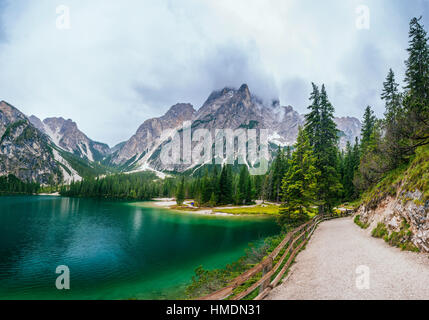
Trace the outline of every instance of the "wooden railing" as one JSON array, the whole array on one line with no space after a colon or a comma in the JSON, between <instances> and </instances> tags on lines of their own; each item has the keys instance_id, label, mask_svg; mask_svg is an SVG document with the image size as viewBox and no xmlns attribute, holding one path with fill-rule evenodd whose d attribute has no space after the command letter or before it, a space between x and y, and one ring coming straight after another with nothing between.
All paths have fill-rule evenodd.
<instances>
[{"instance_id":1,"label":"wooden railing","mask_svg":"<svg viewBox=\"0 0 429 320\"><path fill-rule=\"evenodd\" d=\"M308 241L319 223L326 220L347 216L351 213L351 210L344 210L341 214L325 216L317 216L308 222L289 232L277 247L261 262L237 277L226 287L201 298L198 300L223 300L230 297L233 300L241 300L259 288L258 294L253 300L261 300L266 297L271 290L277 286L292 263L295 257L298 253ZM234 290L247 281L260 275L259 279L243 291L235 294ZM285 247L286 248L280 258L277 261L276 259Z\"/></svg>"}]
</instances>

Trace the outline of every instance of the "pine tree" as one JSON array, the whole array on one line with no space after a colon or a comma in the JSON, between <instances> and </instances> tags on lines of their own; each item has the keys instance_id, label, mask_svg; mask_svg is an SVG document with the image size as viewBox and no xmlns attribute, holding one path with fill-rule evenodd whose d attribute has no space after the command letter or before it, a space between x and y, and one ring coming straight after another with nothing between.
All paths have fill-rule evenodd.
<instances>
[{"instance_id":1,"label":"pine tree","mask_svg":"<svg viewBox=\"0 0 429 320\"><path fill-rule=\"evenodd\" d=\"M385 118L383 121L383 125L385 132L385 137L384 142L386 151L392 169L398 166L404 159L402 149L404 137L404 131L402 127L404 116L404 111L401 102L401 95L398 90L399 84L396 83L393 71L390 69L385 82L383 84L383 90L380 98L385 101Z\"/></svg>"},{"instance_id":2,"label":"pine tree","mask_svg":"<svg viewBox=\"0 0 429 320\"><path fill-rule=\"evenodd\" d=\"M419 18L413 18L410 23L409 39L409 48L407 49L409 56L406 62L406 68L405 87L406 91L403 103L405 114L402 127L408 140L408 149L404 148L403 151L409 155L413 154L416 147L429 144L429 47L427 34L421 22L421 17Z\"/></svg>"},{"instance_id":3,"label":"pine tree","mask_svg":"<svg viewBox=\"0 0 429 320\"><path fill-rule=\"evenodd\" d=\"M233 192L232 185L232 174L231 165L226 164L228 165L223 166L220 177L219 182L219 204L223 205L232 203L233 197L232 190Z\"/></svg>"},{"instance_id":4,"label":"pine tree","mask_svg":"<svg viewBox=\"0 0 429 320\"><path fill-rule=\"evenodd\" d=\"M237 194L237 204L243 205L242 204L245 202L246 198L247 186L248 170L246 165L243 165L241 169L239 178Z\"/></svg>"},{"instance_id":5,"label":"pine tree","mask_svg":"<svg viewBox=\"0 0 429 320\"><path fill-rule=\"evenodd\" d=\"M392 69L389 69L389 72L386 78L386 80L383 84L383 88L381 96L381 100L385 100L386 111L385 109L385 122L388 123L395 121L396 122L398 115L401 110L400 94L398 90L399 84L396 83L394 73Z\"/></svg>"},{"instance_id":6,"label":"pine tree","mask_svg":"<svg viewBox=\"0 0 429 320\"><path fill-rule=\"evenodd\" d=\"M367 142L364 153L361 153L361 157L359 166L359 170L356 174L354 180L354 184L357 189L361 191L367 190L370 187L378 182L389 169L389 164L386 158L387 156L383 149L384 147L380 122L377 121L368 142Z\"/></svg>"},{"instance_id":7,"label":"pine tree","mask_svg":"<svg viewBox=\"0 0 429 320\"><path fill-rule=\"evenodd\" d=\"M233 175L232 168L233 166L229 164L226 165L227 171L227 176L225 193L226 195L225 200L226 198L226 204L230 204L233 203L233 181L234 177Z\"/></svg>"},{"instance_id":8,"label":"pine tree","mask_svg":"<svg viewBox=\"0 0 429 320\"><path fill-rule=\"evenodd\" d=\"M338 162L338 131L334 119L334 109L328 98L325 87L323 84L320 93L316 84L313 84L313 91L310 98L312 104L307 108L311 111L306 116L306 121L305 130L308 136L310 144L313 148L314 154L316 158L316 167L321 173L318 179L318 187L319 213L323 214L328 212L332 209L334 205L341 197L342 186L340 182L340 177L337 171Z\"/></svg>"},{"instance_id":9,"label":"pine tree","mask_svg":"<svg viewBox=\"0 0 429 320\"><path fill-rule=\"evenodd\" d=\"M210 180L207 167L206 167L204 171L204 175L202 181L202 203L204 204L209 202L211 195L211 194L213 191L212 185L212 181Z\"/></svg>"},{"instance_id":10,"label":"pine tree","mask_svg":"<svg viewBox=\"0 0 429 320\"><path fill-rule=\"evenodd\" d=\"M320 141L320 152L317 156L318 160L317 164L321 173L319 181L319 192L321 203L321 208L320 212L324 214L330 212L333 208L334 204L339 200L342 190L342 186L340 182L340 178L336 168L337 167L338 141L338 130L334 121L334 108L330 102L324 85L322 85L321 94L321 126L320 130L321 134Z\"/></svg>"},{"instance_id":11,"label":"pine tree","mask_svg":"<svg viewBox=\"0 0 429 320\"><path fill-rule=\"evenodd\" d=\"M286 169L286 157L284 153L284 151L279 145L277 155L274 160L272 166L272 177L271 175L272 181L271 185L272 187L272 195L271 200L278 202L280 201L280 197L281 189L282 179L284 176Z\"/></svg>"},{"instance_id":12,"label":"pine tree","mask_svg":"<svg viewBox=\"0 0 429 320\"><path fill-rule=\"evenodd\" d=\"M212 177L211 182L212 193L214 193L215 197L215 201L217 204L219 197L219 178L218 169L218 165L214 165Z\"/></svg>"},{"instance_id":13,"label":"pine tree","mask_svg":"<svg viewBox=\"0 0 429 320\"><path fill-rule=\"evenodd\" d=\"M406 85L405 88L414 96L419 99L427 102L429 98L429 50L427 34L423 26L420 22L422 17L414 18L410 21L409 39L409 48L407 49L409 56L405 63L406 65L405 81Z\"/></svg>"},{"instance_id":14,"label":"pine tree","mask_svg":"<svg viewBox=\"0 0 429 320\"><path fill-rule=\"evenodd\" d=\"M210 198L209 205L211 207L215 207L216 203L216 197L214 192L212 192L212 194Z\"/></svg>"},{"instance_id":15,"label":"pine tree","mask_svg":"<svg viewBox=\"0 0 429 320\"><path fill-rule=\"evenodd\" d=\"M202 206L202 186L200 177L198 177L196 182L194 194L194 198L197 205L198 206Z\"/></svg>"},{"instance_id":16,"label":"pine tree","mask_svg":"<svg viewBox=\"0 0 429 320\"><path fill-rule=\"evenodd\" d=\"M305 125L305 129L309 137L310 145L314 146L318 144L321 135L320 130L321 121L320 108L320 93L318 88L313 82L312 85L313 90L310 96L311 105L307 108L311 111L305 115L306 122Z\"/></svg>"},{"instance_id":17,"label":"pine tree","mask_svg":"<svg viewBox=\"0 0 429 320\"><path fill-rule=\"evenodd\" d=\"M253 200L253 193L252 180L250 175L248 173L247 178L246 185L245 202L247 204L251 204Z\"/></svg>"},{"instance_id":18,"label":"pine tree","mask_svg":"<svg viewBox=\"0 0 429 320\"><path fill-rule=\"evenodd\" d=\"M375 126L376 120L377 120L370 106L365 107L365 111L363 119L361 135L362 136L361 143L362 152L365 152L365 150L368 145Z\"/></svg>"},{"instance_id":19,"label":"pine tree","mask_svg":"<svg viewBox=\"0 0 429 320\"><path fill-rule=\"evenodd\" d=\"M347 142L346 149L343 158L343 177L342 182L344 190L343 195L344 193L344 200L349 201L353 200L357 197L357 193L355 187L353 183L354 177L359 165L359 149L358 142L356 139L354 148L351 146L350 142Z\"/></svg>"},{"instance_id":20,"label":"pine tree","mask_svg":"<svg viewBox=\"0 0 429 320\"><path fill-rule=\"evenodd\" d=\"M180 184L177 193L176 199L177 205L182 205L185 199L185 181L183 176Z\"/></svg>"},{"instance_id":21,"label":"pine tree","mask_svg":"<svg viewBox=\"0 0 429 320\"><path fill-rule=\"evenodd\" d=\"M295 152L293 153L289 168L282 182L282 199L284 203L281 207L280 214L279 223L283 225L298 224L308 219L313 207L316 203L317 187L317 183L320 172L316 167L316 160L306 131L300 128L295 146Z\"/></svg>"},{"instance_id":22,"label":"pine tree","mask_svg":"<svg viewBox=\"0 0 429 320\"><path fill-rule=\"evenodd\" d=\"M261 200L262 198L263 189L263 185L265 177L265 175L255 175L257 176L253 176L254 186L254 196L253 194L254 199L258 199Z\"/></svg>"},{"instance_id":23,"label":"pine tree","mask_svg":"<svg viewBox=\"0 0 429 320\"><path fill-rule=\"evenodd\" d=\"M272 182L271 175L271 169L265 177L262 188L262 199L263 201L268 200L270 200L270 191L272 190L271 185L271 180Z\"/></svg>"}]
</instances>

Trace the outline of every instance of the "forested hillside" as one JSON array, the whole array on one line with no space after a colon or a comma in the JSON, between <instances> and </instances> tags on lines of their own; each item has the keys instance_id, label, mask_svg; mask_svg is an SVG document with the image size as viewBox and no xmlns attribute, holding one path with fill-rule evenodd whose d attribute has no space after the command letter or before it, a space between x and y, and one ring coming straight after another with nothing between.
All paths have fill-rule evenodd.
<instances>
[{"instance_id":1,"label":"forested hillside","mask_svg":"<svg viewBox=\"0 0 429 320\"><path fill-rule=\"evenodd\" d=\"M136 199L149 199L155 197L170 197L177 196L179 205L186 199L194 199L198 206L233 205L249 204L258 199L282 203L280 223L284 224L299 223L308 219L311 213L328 214L340 203L361 201L364 208L376 206L382 195L395 193L401 185L402 190L420 194L415 200L423 204L428 200L427 149L429 142L429 53L428 38L420 17L410 21L408 57L405 63L406 68L405 87L401 89L395 78L394 70L389 69L380 97L385 101L385 113L382 119L376 119L371 106L362 106L364 112L361 137L352 144L348 142L344 150L339 148L339 131L334 120L334 108L329 99L326 86L313 84L305 125L299 129L297 142L293 147L279 148L277 153L267 173L262 176L251 176L247 167L209 165L193 175L179 175L160 180L153 174L146 173L127 175L120 174L97 179L88 179L63 187L61 194L72 196L88 196Z\"/></svg>"},{"instance_id":2,"label":"forested hillside","mask_svg":"<svg viewBox=\"0 0 429 320\"><path fill-rule=\"evenodd\" d=\"M429 49L427 33L423 27L421 19L413 18L410 23L408 57L406 63L405 86L402 91L395 79L394 71L390 70L383 85L382 98L385 102L386 109L384 119L377 120L368 114L366 121L366 134L361 144L361 160L354 179L355 188L363 194L357 216L356 221L359 225L372 231L373 236L382 237L391 244L406 249L429 251L429 224L426 219L429 212L429 79Z\"/></svg>"}]
</instances>

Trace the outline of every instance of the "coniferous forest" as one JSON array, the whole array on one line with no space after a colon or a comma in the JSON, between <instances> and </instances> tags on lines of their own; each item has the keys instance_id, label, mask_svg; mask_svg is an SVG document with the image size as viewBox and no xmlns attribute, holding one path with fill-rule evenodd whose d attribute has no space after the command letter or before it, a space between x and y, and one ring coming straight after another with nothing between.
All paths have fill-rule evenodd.
<instances>
[{"instance_id":1,"label":"coniferous forest","mask_svg":"<svg viewBox=\"0 0 429 320\"><path fill-rule=\"evenodd\" d=\"M25 183L20 180L15 176L11 174L7 176L1 176L0 179L0 194L33 194L38 193L41 187L38 183Z\"/></svg>"},{"instance_id":2,"label":"coniferous forest","mask_svg":"<svg viewBox=\"0 0 429 320\"><path fill-rule=\"evenodd\" d=\"M132 174L117 174L96 178L89 178L61 187L60 195L139 200L147 200L159 197L176 197L179 205L186 199L194 199L196 205L209 207L232 204L239 205L250 204L258 199L273 202L282 203L280 222L306 221L311 213L327 214L338 204L357 200L366 191L372 188L390 172L407 165L415 154L417 149L429 145L429 53L428 36L420 18L413 18L410 23L408 57L405 63L406 70L403 88L400 86L392 68L387 73L380 96L385 104L384 118L376 119L371 106L362 106L363 116L361 137L341 150L338 145L340 132L337 128L334 119L335 108L330 101L326 85L312 85L305 127L300 128L296 144L291 147L279 147L267 173L262 176L250 176L247 166L217 165L206 166L193 175L177 174L160 180L152 171ZM12 176L0 178L0 192L13 192L37 193L39 188L36 184L24 184Z\"/></svg>"}]
</instances>

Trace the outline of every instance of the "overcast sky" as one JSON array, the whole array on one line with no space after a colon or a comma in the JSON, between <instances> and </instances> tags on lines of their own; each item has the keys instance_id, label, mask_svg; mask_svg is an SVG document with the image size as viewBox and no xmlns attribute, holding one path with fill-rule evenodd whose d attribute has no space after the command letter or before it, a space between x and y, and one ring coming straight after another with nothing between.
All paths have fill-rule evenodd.
<instances>
[{"instance_id":1,"label":"overcast sky","mask_svg":"<svg viewBox=\"0 0 429 320\"><path fill-rule=\"evenodd\" d=\"M429 25L429 0L381 0L365 1L343 0L257 0L79 0L0 0L0 100L6 100L28 115L34 114L41 118L56 116L73 119L90 138L113 145L130 137L144 120L161 115L177 102L191 102L197 110L213 90L229 86L237 87L246 82L252 92L267 100L279 98L283 105L291 105L301 113L306 111L312 81L326 84L329 96L335 107L337 115L362 117L364 106L373 105L378 116L382 116L384 108L379 98L382 82L391 66L401 81L403 76L406 53L409 19L423 14L426 30ZM55 12L61 4L70 9L70 29L57 29L57 21L64 11ZM363 12L356 9L363 4L369 9L369 29L357 28L356 21L362 23Z\"/></svg>"}]
</instances>

